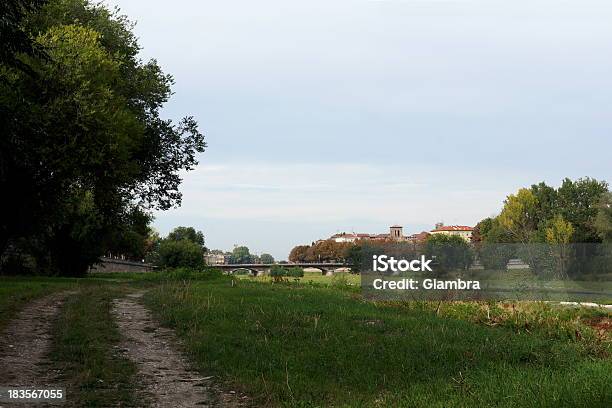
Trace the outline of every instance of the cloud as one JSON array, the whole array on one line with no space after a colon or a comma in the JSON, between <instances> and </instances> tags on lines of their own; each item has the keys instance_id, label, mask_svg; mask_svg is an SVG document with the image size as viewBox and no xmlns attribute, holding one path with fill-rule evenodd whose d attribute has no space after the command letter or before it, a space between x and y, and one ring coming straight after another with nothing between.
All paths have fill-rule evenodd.
<instances>
[{"instance_id":1,"label":"cloud","mask_svg":"<svg viewBox=\"0 0 612 408\"><path fill-rule=\"evenodd\" d=\"M474 224L479 220L496 212L508 191L529 183L528 175L515 170L511 175L469 173L466 169L457 168L453 173L432 163L428 166L414 166L406 162L395 165L377 165L358 163L267 163L242 161L222 164L202 164L193 172L184 175L183 192L183 204L180 208L157 214L156 227L164 234L178 225L191 225L204 231L209 247L229 249L235 244L244 244L256 252L269 252L282 260L293 246L314 241L340 231L348 231L382 233L387 231L389 225L397 223L404 225L406 234L431 228L436 221L443 221L450 224Z\"/></svg>"},{"instance_id":2,"label":"cloud","mask_svg":"<svg viewBox=\"0 0 612 408\"><path fill-rule=\"evenodd\" d=\"M302 222L318 222L341 223L348 220L367 219L385 224L397 221L416 223L465 214L466 222L472 222L484 208L494 208L500 201L500 191L492 180L480 175L481 190L475 190L472 176L463 171L457 171L452 175L436 170L434 166L417 168L400 165L336 164L246 163L242 162L222 165L201 165L193 172L185 176L182 190L184 194L183 207L174 211L185 217L203 216L216 219L286 222L298 220ZM450 181L454 186L447 186Z\"/></svg>"}]
</instances>

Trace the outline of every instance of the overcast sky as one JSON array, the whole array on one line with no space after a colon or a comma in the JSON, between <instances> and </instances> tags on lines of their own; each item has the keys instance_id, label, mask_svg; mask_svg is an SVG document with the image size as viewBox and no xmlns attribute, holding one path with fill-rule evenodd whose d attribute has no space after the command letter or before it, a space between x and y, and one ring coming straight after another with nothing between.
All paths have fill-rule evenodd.
<instances>
[{"instance_id":1,"label":"overcast sky","mask_svg":"<svg viewBox=\"0 0 612 408\"><path fill-rule=\"evenodd\" d=\"M557 186L564 177L590 176L612 182L612 3L607 0L306 0L297 1L107 0L135 21L144 59L156 58L165 71L175 76L175 94L162 113L173 120L189 114L197 118L209 144L197 170L184 176L182 208L156 214L155 226L163 235L177 225L193 226L205 233L208 247L230 250L235 244L247 245L255 253L268 252L283 260L294 245L311 242L340 231L384 233L392 223L404 225L406 234L432 228L435 222L470 225L498 212L506 195L540 180Z\"/></svg>"}]
</instances>

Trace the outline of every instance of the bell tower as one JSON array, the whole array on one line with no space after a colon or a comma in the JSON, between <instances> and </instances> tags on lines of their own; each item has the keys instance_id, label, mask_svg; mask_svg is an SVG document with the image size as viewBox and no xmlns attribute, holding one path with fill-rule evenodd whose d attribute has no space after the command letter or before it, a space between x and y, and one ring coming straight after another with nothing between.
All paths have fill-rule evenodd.
<instances>
[{"instance_id":1,"label":"bell tower","mask_svg":"<svg viewBox=\"0 0 612 408\"><path fill-rule=\"evenodd\" d=\"M390 238L393 240L401 240L404 238L403 233L403 227L399 225L394 225L390 227Z\"/></svg>"}]
</instances>

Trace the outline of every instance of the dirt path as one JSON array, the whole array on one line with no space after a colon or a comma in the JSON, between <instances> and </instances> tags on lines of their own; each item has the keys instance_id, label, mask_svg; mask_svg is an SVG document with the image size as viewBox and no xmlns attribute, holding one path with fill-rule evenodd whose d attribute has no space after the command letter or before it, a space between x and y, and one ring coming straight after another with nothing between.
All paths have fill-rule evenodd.
<instances>
[{"instance_id":1,"label":"dirt path","mask_svg":"<svg viewBox=\"0 0 612 408\"><path fill-rule=\"evenodd\" d=\"M142 399L147 401L147 406L158 407L194 407L198 406L207 407L237 407L247 405L239 401L245 401L234 393L221 392L214 384L211 377L203 377L189 367L187 361L175 347L178 341L172 330L161 327L152 317L150 312L137 301L144 294L139 293L130 295L125 298L114 300L114 311L119 328L123 336L121 350L127 358L135 362L139 370L139 380L142 386Z\"/></svg>"},{"instance_id":2,"label":"dirt path","mask_svg":"<svg viewBox=\"0 0 612 408\"><path fill-rule=\"evenodd\" d=\"M51 342L51 330L54 319L57 315L62 304L70 292L61 292L38 299L27 305L7 326L5 331L0 334L0 384L15 386L40 386L47 385L53 376L50 372L50 364L48 358Z\"/></svg>"}]
</instances>

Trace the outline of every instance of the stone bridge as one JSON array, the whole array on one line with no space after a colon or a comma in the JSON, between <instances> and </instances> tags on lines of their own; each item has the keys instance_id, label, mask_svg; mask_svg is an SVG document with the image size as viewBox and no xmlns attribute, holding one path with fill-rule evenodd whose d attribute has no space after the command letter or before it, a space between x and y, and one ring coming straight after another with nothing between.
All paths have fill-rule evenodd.
<instances>
[{"instance_id":1,"label":"stone bridge","mask_svg":"<svg viewBox=\"0 0 612 408\"><path fill-rule=\"evenodd\" d=\"M287 268L298 267L306 269L307 268L320 270L323 275L328 275L333 274L337 269L344 268L350 269L351 265L344 263L289 263L287 264L229 264L211 265L211 267L220 269L229 274L232 274L241 270L246 270L250 274L257 276L261 274L268 275L272 266L277 265Z\"/></svg>"}]
</instances>

